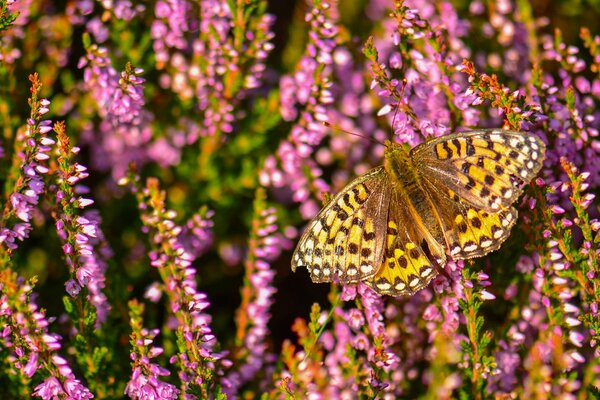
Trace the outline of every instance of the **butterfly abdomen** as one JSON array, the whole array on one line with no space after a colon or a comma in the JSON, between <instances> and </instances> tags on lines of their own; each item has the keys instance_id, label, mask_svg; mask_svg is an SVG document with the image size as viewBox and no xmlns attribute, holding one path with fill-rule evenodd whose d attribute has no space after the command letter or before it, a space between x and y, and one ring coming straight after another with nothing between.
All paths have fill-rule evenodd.
<instances>
[{"instance_id":1,"label":"butterfly abdomen","mask_svg":"<svg viewBox=\"0 0 600 400\"><path fill-rule=\"evenodd\" d=\"M399 144L390 143L386 149L384 167L392 185L391 189L400 199L399 203L404 205L407 214L411 223L404 227L407 231L408 236L416 243L420 243L424 240L431 245L436 256L443 258L443 254L439 247L444 241L443 236L436 212L423 184L420 174L409 155ZM393 221L400 224L400 221Z\"/></svg>"}]
</instances>

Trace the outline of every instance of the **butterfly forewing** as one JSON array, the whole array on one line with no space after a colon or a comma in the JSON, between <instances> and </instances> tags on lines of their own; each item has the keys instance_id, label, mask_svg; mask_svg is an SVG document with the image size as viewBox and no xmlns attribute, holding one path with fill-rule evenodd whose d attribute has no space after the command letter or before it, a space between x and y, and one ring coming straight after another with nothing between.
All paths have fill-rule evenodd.
<instances>
[{"instance_id":1,"label":"butterfly forewing","mask_svg":"<svg viewBox=\"0 0 600 400\"><path fill-rule=\"evenodd\" d=\"M540 170L544 156L545 146L539 138L519 132L499 130L481 130L442 136L424 143L414 148L411 153L415 166L427 180L437 187L443 187L454 197L475 207L495 212L512 204L522 192L522 186L530 181Z\"/></svg>"},{"instance_id":2,"label":"butterfly forewing","mask_svg":"<svg viewBox=\"0 0 600 400\"><path fill-rule=\"evenodd\" d=\"M381 264L383 253L383 244L390 196L388 177L383 167L378 167L355 179L332 199L309 224L301 238L292 259L292 271L301 266L307 266L313 282L327 282L332 280L335 273L341 283L355 283L374 275Z\"/></svg>"}]
</instances>

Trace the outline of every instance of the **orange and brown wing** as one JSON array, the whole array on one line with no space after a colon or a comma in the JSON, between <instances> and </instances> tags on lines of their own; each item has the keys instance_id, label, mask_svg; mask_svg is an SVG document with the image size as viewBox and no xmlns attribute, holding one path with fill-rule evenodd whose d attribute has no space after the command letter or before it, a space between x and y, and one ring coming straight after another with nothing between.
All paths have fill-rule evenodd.
<instances>
[{"instance_id":1,"label":"orange and brown wing","mask_svg":"<svg viewBox=\"0 0 600 400\"><path fill-rule=\"evenodd\" d=\"M434 188L445 191L451 197L479 209L483 209L489 212L496 212L509 207L515 202L522 192L522 187L535 177L541 168L545 153L545 145L538 137L521 132L498 130L480 130L448 135L433 139L414 148L410 153L415 166Z\"/></svg>"},{"instance_id":2,"label":"orange and brown wing","mask_svg":"<svg viewBox=\"0 0 600 400\"><path fill-rule=\"evenodd\" d=\"M382 266L373 277L364 282L381 294L396 296L408 296L427 286L436 275L446 261L443 249L436 241L431 230L427 226L427 222L416 211L408 197L403 197L403 190L393 190L387 222L387 228L385 240L385 251ZM408 196L421 197L409 192Z\"/></svg>"},{"instance_id":3,"label":"orange and brown wing","mask_svg":"<svg viewBox=\"0 0 600 400\"><path fill-rule=\"evenodd\" d=\"M374 275L381 264L384 250L383 241L385 236L386 222L390 198L390 190L388 177L383 167L378 167L355 179L333 198L308 225L300 240L292 257L292 270L295 271L297 267L306 266L313 282L330 282L336 275L341 283L356 283Z\"/></svg>"}]
</instances>

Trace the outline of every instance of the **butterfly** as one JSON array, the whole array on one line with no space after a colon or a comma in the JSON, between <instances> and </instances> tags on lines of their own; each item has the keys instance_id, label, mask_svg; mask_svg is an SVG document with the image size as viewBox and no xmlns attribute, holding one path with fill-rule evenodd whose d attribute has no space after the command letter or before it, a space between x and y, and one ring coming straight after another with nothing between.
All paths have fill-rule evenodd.
<instances>
[{"instance_id":1,"label":"butterfly","mask_svg":"<svg viewBox=\"0 0 600 400\"><path fill-rule=\"evenodd\" d=\"M523 132L493 129L450 134L429 140L411 149L386 140L383 164L354 179L331 200L307 226L292 256L292 271L306 265L313 282L330 282L336 277L343 284L352 284L362 281L380 294L399 296L411 295L428 285L448 259L459 260L480 257L498 249L507 238L517 219L518 212L512 205L522 193L522 188L534 178L541 168L545 155L545 144L538 138Z\"/></svg>"}]
</instances>

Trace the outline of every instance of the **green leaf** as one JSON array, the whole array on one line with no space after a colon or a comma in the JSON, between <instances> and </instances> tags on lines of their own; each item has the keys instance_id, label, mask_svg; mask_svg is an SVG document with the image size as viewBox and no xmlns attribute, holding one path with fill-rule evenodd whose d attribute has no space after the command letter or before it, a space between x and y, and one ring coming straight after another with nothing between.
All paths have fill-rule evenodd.
<instances>
[{"instance_id":1,"label":"green leaf","mask_svg":"<svg viewBox=\"0 0 600 400\"><path fill-rule=\"evenodd\" d=\"M7 30L10 26L15 21L19 14L18 12L10 13L8 9L8 5L6 1L2 1L0 4L0 31Z\"/></svg>"},{"instance_id":2,"label":"green leaf","mask_svg":"<svg viewBox=\"0 0 600 400\"><path fill-rule=\"evenodd\" d=\"M589 394L591 399L600 400L600 390L599 388L595 386L590 384L586 388L587 393Z\"/></svg>"},{"instance_id":3,"label":"green leaf","mask_svg":"<svg viewBox=\"0 0 600 400\"><path fill-rule=\"evenodd\" d=\"M65 310L68 314L72 313L74 309L74 305L70 297L66 296L63 296L63 302L65 309Z\"/></svg>"},{"instance_id":4,"label":"green leaf","mask_svg":"<svg viewBox=\"0 0 600 400\"><path fill-rule=\"evenodd\" d=\"M84 32L82 36L82 42L85 49L88 49L92 44L92 40L90 35L86 32Z\"/></svg>"},{"instance_id":5,"label":"green leaf","mask_svg":"<svg viewBox=\"0 0 600 400\"><path fill-rule=\"evenodd\" d=\"M565 100L566 100L566 104L568 108L571 112L575 112L575 100L576 102L575 94L574 90L572 86L568 86L566 89Z\"/></svg>"}]
</instances>

